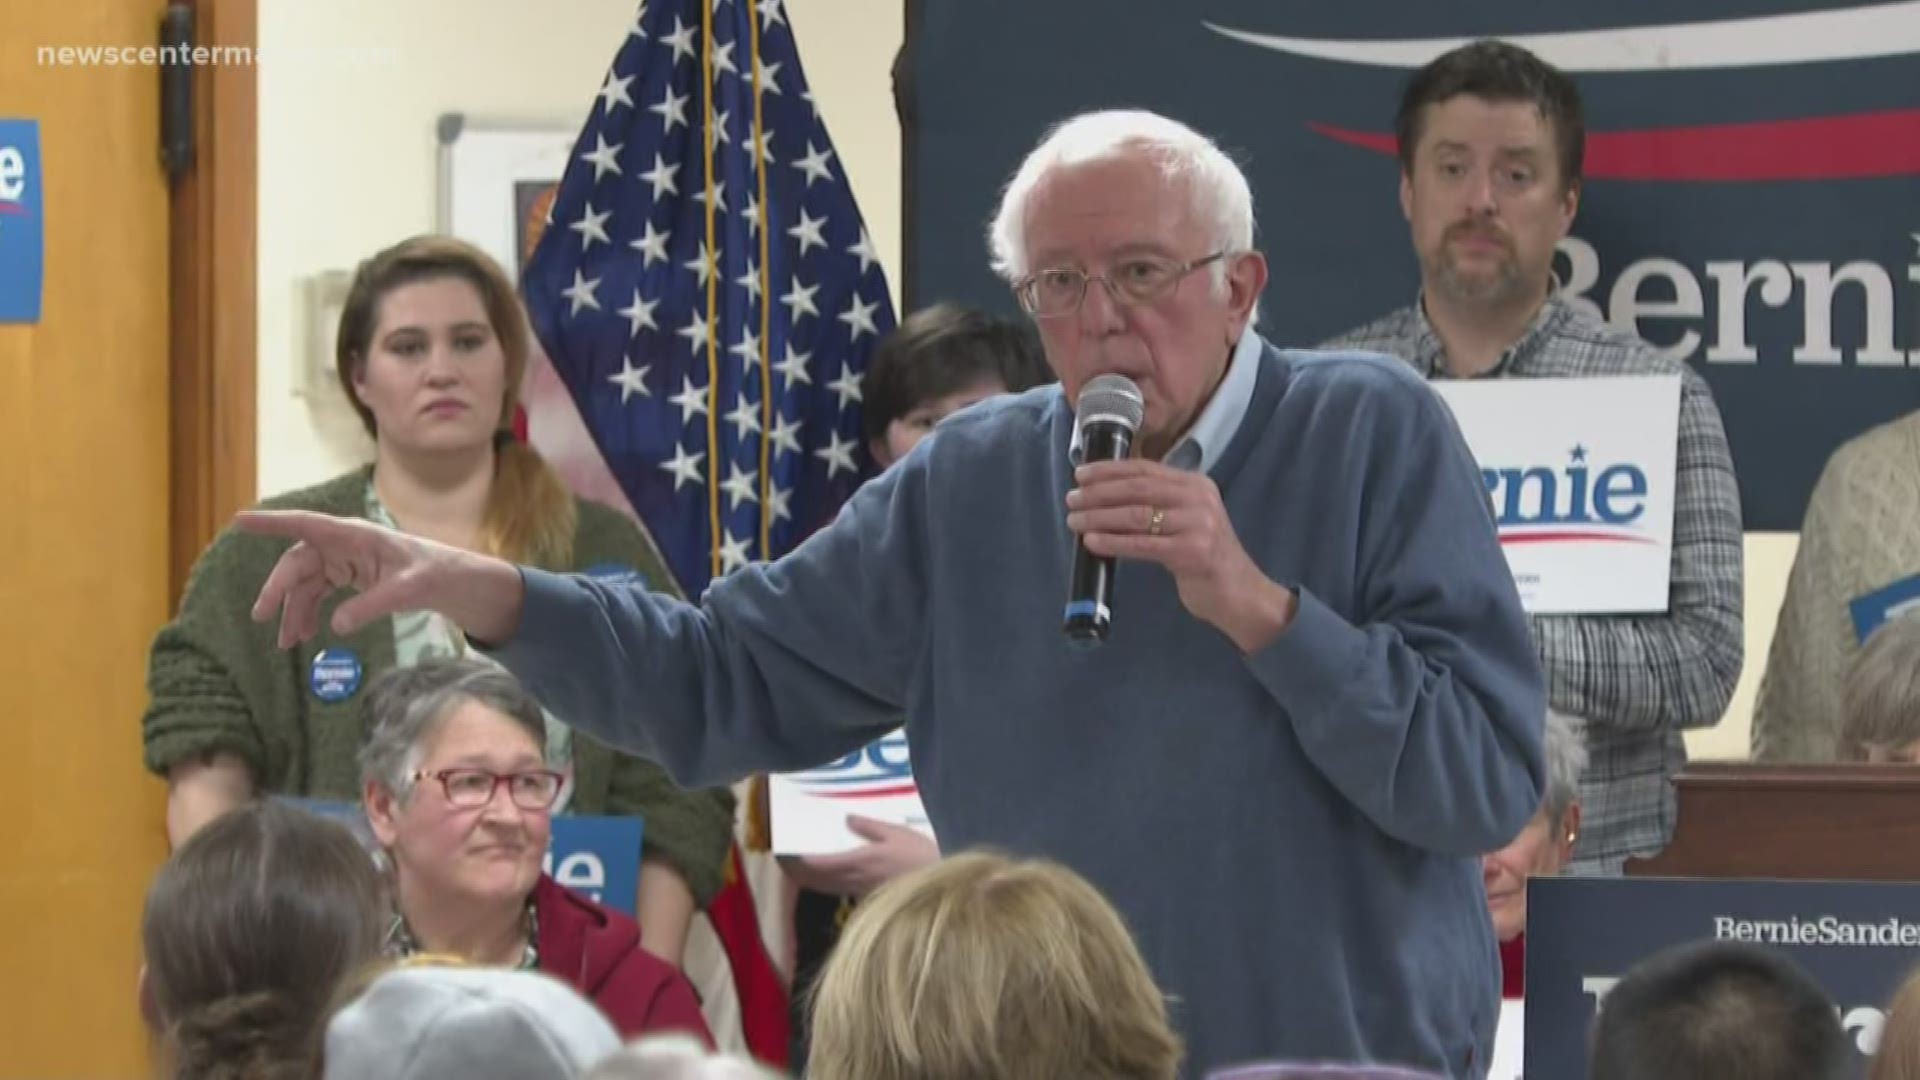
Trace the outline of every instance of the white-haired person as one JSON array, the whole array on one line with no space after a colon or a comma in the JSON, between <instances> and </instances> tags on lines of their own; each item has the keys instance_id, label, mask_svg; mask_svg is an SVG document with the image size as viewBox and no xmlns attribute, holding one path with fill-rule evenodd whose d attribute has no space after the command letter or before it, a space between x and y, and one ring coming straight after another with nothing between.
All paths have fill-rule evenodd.
<instances>
[{"instance_id":1,"label":"white-haired person","mask_svg":"<svg viewBox=\"0 0 1920 1080\"><path fill-rule=\"evenodd\" d=\"M1546 795L1537 813L1510 843L1482 858L1483 878L1489 912L1501 950L1503 999L1524 998L1524 938L1527 916L1527 880L1532 877L1557 875L1567 867L1581 830L1580 783L1589 760L1580 724L1566 715L1549 710L1545 722Z\"/></svg>"},{"instance_id":2,"label":"white-haired person","mask_svg":"<svg viewBox=\"0 0 1920 1080\"><path fill-rule=\"evenodd\" d=\"M439 611L573 723L666 766L682 784L704 784L831 761L905 722L922 796L944 851L987 845L1058 861L1088 878L1120 911L1173 1008L1192 1076L1239 1062L1288 1058L1403 1064L1469 1077L1483 1075L1496 1022L1499 970L1480 879L1480 856L1509 842L1541 805L1544 689L1525 617L1487 510L1478 469L1446 407L1405 364L1368 354L1281 350L1254 330L1255 304L1267 281L1245 174L1204 134L1149 112L1080 115L1052 129L1013 174L990 232L994 264L1036 324L1059 384L989 400L957 415L849 501L833 522L783 559L736 570L691 604L579 576L545 573L371 524L292 512L243 514L243 528L295 540L253 606L291 644L319 632L322 606L342 586L357 592L330 611L336 632L401 608ZM1100 375L1130 379L1144 406L1131 459L1072 465L1076 402ZM1064 638L1061 596L1077 544L1117 563L1112 633L1097 649Z\"/></svg>"}]
</instances>

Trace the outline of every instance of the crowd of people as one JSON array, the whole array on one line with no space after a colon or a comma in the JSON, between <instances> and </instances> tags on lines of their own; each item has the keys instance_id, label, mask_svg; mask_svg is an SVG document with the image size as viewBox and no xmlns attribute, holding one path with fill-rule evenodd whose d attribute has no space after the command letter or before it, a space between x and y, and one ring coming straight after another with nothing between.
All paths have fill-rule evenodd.
<instances>
[{"instance_id":1,"label":"crowd of people","mask_svg":"<svg viewBox=\"0 0 1920 1080\"><path fill-rule=\"evenodd\" d=\"M1092 112L1058 124L1011 174L987 241L1027 321L937 304L911 315L880 348L867 375L864 419L874 474L830 525L785 558L740 570L685 598L631 517L574 495L509 426L531 347L526 317L503 270L467 243L424 235L375 254L356 273L337 338L338 379L375 441L367 467L264 503L212 543L152 652L145 760L168 781L171 855L147 897L139 1004L170 1077L557 1077L749 1080L778 1074L716 1048L683 962L690 923L728 873L737 780L822 764L904 725L935 839L882 821L857 823L864 847L786 864L802 895L793 1070L824 1080L1242 1080L1485 1075L1502 998L1523 995L1527 880L1547 874L1612 875L1671 839L1684 732L1720 720L1742 668L1742 521L1733 464L1712 392L1692 370L1554 295L1552 254L1579 211L1586 123L1573 81L1520 47L1484 40L1447 52L1411 77L1397 117L1401 200L1423 284L1415 302L1312 350L1279 348L1255 327L1266 279L1247 178L1202 132L1145 111ZM1539 615L1522 609L1467 445L1430 380L1635 375L1681 377L1669 608L1653 615ZM1755 717L1756 757L1920 763L1920 616L1895 616L1860 642L1845 603L1920 566L1920 412L1843 447L1816 491ZM1604 997L1591 1040L1594 1080L1847 1076L1853 1050L1827 994L1789 961L1761 947L1706 942L1645 959ZM568 889L542 870L554 815L635 814L647 822L634 917ZM1100 650L1072 650L1058 632L1059 588L1076 547L1116 560L1127 623ZM1132 379L1145 404L1134 457L1117 463L1074 460L1078 392L1105 373ZM1875 1080L1920 1077L1920 983L1893 1000L1873 1066ZM283 796L357 802L369 839L289 804Z\"/></svg>"}]
</instances>

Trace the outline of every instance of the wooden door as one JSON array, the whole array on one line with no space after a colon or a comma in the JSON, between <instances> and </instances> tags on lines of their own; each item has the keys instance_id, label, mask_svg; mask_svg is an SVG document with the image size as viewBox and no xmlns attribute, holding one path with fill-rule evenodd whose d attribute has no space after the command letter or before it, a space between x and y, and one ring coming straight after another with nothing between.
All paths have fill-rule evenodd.
<instances>
[{"instance_id":1,"label":"wooden door","mask_svg":"<svg viewBox=\"0 0 1920 1080\"><path fill-rule=\"evenodd\" d=\"M162 786L141 769L139 732L146 652L169 601L168 189L158 158L159 70L150 64L42 63L41 46L156 45L162 0L87 0L83 3L7 3L0 36L0 117L38 120L46 232L43 317L37 325L0 325L0 736L0 1047L0 1077L136 1077L147 1074L146 1047L135 1002L141 897L165 850Z\"/></svg>"}]
</instances>

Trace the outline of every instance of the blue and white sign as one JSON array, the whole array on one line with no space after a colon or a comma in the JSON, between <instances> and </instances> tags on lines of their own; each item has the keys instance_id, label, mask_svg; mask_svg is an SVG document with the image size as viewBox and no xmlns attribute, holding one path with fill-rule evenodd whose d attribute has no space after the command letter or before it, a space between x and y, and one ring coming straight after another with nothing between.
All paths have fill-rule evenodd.
<instances>
[{"instance_id":1,"label":"blue and white sign","mask_svg":"<svg viewBox=\"0 0 1920 1080\"><path fill-rule=\"evenodd\" d=\"M558 883L631 917L637 917L638 874L644 826L640 817L559 815L552 819L549 847L542 869ZM343 823L372 850L377 846L359 803L301 798L287 798L285 802Z\"/></svg>"},{"instance_id":2,"label":"blue and white sign","mask_svg":"<svg viewBox=\"0 0 1920 1080\"><path fill-rule=\"evenodd\" d=\"M1475 458L1498 525L1500 543L1527 611L1539 614L1588 614L1666 611L1670 576L1680 384L1679 376L1443 381L1431 384L1453 412Z\"/></svg>"},{"instance_id":3,"label":"blue and white sign","mask_svg":"<svg viewBox=\"0 0 1920 1080\"><path fill-rule=\"evenodd\" d=\"M37 323L41 317L44 271L44 224L41 158L36 120L0 119L0 323Z\"/></svg>"},{"instance_id":4,"label":"blue and white sign","mask_svg":"<svg viewBox=\"0 0 1920 1080\"><path fill-rule=\"evenodd\" d=\"M324 649L315 655L310 666L310 690L317 699L328 704L336 704L352 697L360 688L364 674L362 662L353 650L341 648Z\"/></svg>"},{"instance_id":5,"label":"blue and white sign","mask_svg":"<svg viewBox=\"0 0 1920 1080\"><path fill-rule=\"evenodd\" d=\"M849 829L846 819L853 814L932 832L912 770L908 742L904 731L896 731L833 762L805 771L769 777L769 809L774 853L781 855L833 854L855 849L867 842Z\"/></svg>"},{"instance_id":6,"label":"blue and white sign","mask_svg":"<svg viewBox=\"0 0 1920 1080\"><path fill-rule=\"evenodd\" d=\"M1920 957L1920 883L1684 880L1643 878L1590 879L1532 878L1528 891L1524 1071L1526 1077L1576 1077L1585 1075L1589 1034L1599 1003L1635 963L1671 946L1705 940L1737 941L1779 949L1821 983L1830 995L1857 1054L1858 1076L1878 1047L1886 1005Z\"/></svg>"}]
</instances>

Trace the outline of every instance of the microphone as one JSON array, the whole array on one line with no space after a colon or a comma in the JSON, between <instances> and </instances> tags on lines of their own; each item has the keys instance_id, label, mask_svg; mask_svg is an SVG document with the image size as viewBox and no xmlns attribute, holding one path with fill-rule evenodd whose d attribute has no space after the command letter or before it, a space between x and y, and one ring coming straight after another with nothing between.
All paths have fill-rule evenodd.
<instances>
[{"instance_id":1,"label":"microphone","mask_svg":"<svg viewBox=\"0 0 1920 1080\"><path fill-rule=\"evenodd\" d=\"M1144 417L1144 400L1135 382L1123 376L1103 373L1085 384L1078 398L1075 416L1075 443L1081 451L1077 464L1127 459L1131 454L1133 439ZM1113 558L1093 556L1087 549L1082 538L1077 536L1061 630L1070 641L1082 646L1097 645L1106 639L1110 630L1115 565Z\"/></svg>"}]
</instances>

